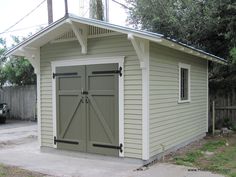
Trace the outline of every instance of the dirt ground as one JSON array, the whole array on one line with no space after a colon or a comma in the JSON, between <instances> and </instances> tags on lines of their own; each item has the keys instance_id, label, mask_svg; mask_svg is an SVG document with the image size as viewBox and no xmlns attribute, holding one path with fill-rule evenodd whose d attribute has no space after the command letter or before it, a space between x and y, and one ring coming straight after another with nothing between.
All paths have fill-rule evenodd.
<instances>
[{"instance_id":1,"label":"dirt ground","mask_svg":"<svg viewBox=\"0 0 236 177\"><path fill-rule=\"evenodd\" d=\"M203 139L192 143L180 149L173 153L167 154L165 161L169 163L188 166L197 169L210 171L216 173L225 175L231 177L236 177L236 133L231 133L233 134L223 136L221 135L211 136L207 136Z\"/></svg>"},{"instance_id":2,"label":"dirt ground","mask_svg":"<svg viewBox=\"0 0 236 177\"><path fill-rule=\"evenodd\" d=\"M1 165L0 163L0 177L50 177L50 176L43 174L39 173L26 170L18 168L18 167L11 166Z\"/></svg>"},{"instance_id":3,"label":"dirt ground","mask_svg":"<svg viewBox=\"0 0 236 177\"><path fill-rule=\"evenodd\" d=\"M184 155L190 151L198 150L199 149L205 144L210 141L215 140L219 140L226 139L229 145L236 145L236 133L235 133L228 136L224 136L218 135L214 137L210 135L208 135L202 139L193 142L181 148L174 152L172 152L166 155L165 158L165 162L172 162L172 161L174 157Z\"/></svg>"}]
</instances>

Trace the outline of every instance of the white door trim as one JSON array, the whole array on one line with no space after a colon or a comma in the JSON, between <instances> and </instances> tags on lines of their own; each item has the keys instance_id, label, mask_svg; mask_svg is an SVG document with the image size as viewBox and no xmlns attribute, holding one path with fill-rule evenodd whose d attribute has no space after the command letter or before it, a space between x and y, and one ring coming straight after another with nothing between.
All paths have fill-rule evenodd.
<instances>
[{"instance_id":1,"label":"white door trim","mask_svg":"<svg viewBox=\"0 0 236 177\"><path fill-rule=\"evenodd\" d=\"M67 66L87 65L98 64L103 64L116 63L121 67L123 68L122 73L122 77L119 77L119 126L119 143L123 144L123 153L119 152L119 157L124 157L124 65L124 56L118 56L116 57L111 57L91 58L84 58L68 60L52 61L51 64L52 69L52 73L55 73L56 69L56 67ZM56 136L56 80L52 78L52 100L53 106L52 104L53 110L53 137ZM57 148L57 144L52 147Z\"/></svg>"}]
</instances>

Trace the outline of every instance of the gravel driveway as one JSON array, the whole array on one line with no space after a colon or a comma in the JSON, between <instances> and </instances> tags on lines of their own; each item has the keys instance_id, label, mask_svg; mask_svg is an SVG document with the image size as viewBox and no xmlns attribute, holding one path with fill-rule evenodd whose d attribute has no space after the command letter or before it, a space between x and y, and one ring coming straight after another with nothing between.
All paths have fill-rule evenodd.
<instances>
[{"instance_id":1,"label":"gravel driveway","mask_svg":"<svg viewBox=\"0 0 236 177\"><path fill-rule=\"evenodd\" d=\"M37 140L37 123L17 121L15 122L9 122L4 125L0 125L0 163L21 167L21 168L46 174L53 176L72 177L111 177L160 177L222 177L221 175L213 174L209 172L188 170L190 168L164 163L158 163L142 171L136 171L140 167L139 165L115 160L102 159L79 157L70 156L58 153L49 153L41 152Z\"/></svg>"}]
</instances>

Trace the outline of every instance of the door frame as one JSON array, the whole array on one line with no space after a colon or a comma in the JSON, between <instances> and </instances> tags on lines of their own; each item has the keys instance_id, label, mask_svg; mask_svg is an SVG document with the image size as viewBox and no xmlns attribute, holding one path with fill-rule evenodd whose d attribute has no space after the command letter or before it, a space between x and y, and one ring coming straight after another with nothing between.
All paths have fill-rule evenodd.
<instances>
[{"instance_id":1,"label":"door frame","mask_svg":"<svg viewBox=\"0 0 236 177\"><path fill-rule=\"evenodd\" d=\"M113 64L118 64L118 67L122 67L122 77L119 77L119 88L118 94L119 108L118 113L119 111L119 143L123 144L123 149L124 147L124 60L125 56L117 56L115 57L95 57L89 58L85 57L77 59L65 60L67 59L62 60L52 61L51 64L52 73L55 73L57 67L68 66L90 65L101 64L110 64L115 63ZM52 100L53 128L53 137L57 135L57 131L56 124L57 123L56 114L57 110L56 109L56 79L52 79ZM119 157L124 157L124 148L121 154L120 150L119 153ZM57 148L57 145L52 144L54 148Z\"/></svg>"}]
</instances>

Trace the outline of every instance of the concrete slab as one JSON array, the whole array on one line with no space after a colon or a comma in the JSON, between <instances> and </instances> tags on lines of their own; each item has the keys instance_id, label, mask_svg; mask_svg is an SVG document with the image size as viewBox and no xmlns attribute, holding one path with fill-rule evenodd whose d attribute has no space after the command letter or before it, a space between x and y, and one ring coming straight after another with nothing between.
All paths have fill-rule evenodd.
<instances>
[{"instance_id":1,"label":"concrete slab","mask_svg":"<svg viewBox=\"0 0 236 177\"><path fill-rule=\"evenodd\" d=\"M131 176L134 177L225 177L223 176L218 174L214 174L210 172L204 171L199 170L194 168L189 167L181 166L165 163L158 163L150 167L146 170L145 171L133 172L136 174Z\"/></svg>"},{"instance_id":2,"label":"concrete slab","mask_svg":"<svg viewBox=\"0 0 236 177\"><path fill-rule=\"evenodd\" d=\"M137 165L126 163L121 163L113 162L102 160L96 160L80 158L55 154L44 153L40 152L37 142L31 142L33 143L28 143L24 145L18 145L17 148L12 148L4 149L0 151L0 162L5 164L17 166L22 167L22 168L39 172L55 176L61 176L65 177L69 176L80 177L95 177L93 176L102 177L110 176L115 177L124 177L138 167Z\"/></svg>"},{"instance_id":3,"label":"concrete slab","mask_svg":"<svg viewBox=\"0 0 236 177\"><path fill-rule=\"evenodd\" d=\"M12 144L19 144L19 142L23 139L27 137L33 136L37 137L37 124L36 122L26 121L8 120L7 120L6 124L0 124L0 145L3 144L7 145ZM21 144L24 143L23 141Z\"/></svg>"},{"instance_id":4,"label":"concrete slab","mask_svg":"<svg viewBox=\"0 0 236 177\"><path fill-rule=\"evenodd\" d=\"M186 167L169 164L161 163L154 164L154 165L143 171L137 171L136 169L140 167L138 164L117 161L109 159L101 159L91 158L72 156L68 156L64 154L56 153L45 152L41 152L36 138L37 128L36 124L31 125L27 125L23 124L23 126L9 126L9 128L0 128L0 163L21 167L21 168L38 172L53 176L66 177L136 177L174 177L223 177L223 176L203 171L194 171ZM1 143L4 145L1 149ZM12 143L17 142L19 143Z\"/></svg>"},{"instance_id":5,"label":"concrete slab","mask_svg":"<svg viewBox=\"0 0 236 177\"><path fill-rule=\"evenodd\" d=\"M74 157L56 154L44 153L40 152L37 141L33 141L33 142L25 144L18 145L13 148L9 148L0 150L0 163L11 165L18 166L22 168L39 172L54 176L69 177L112 177L157 177L155 176L165 177L223 177L223 176L202 171L189 171L188 167L179 166L170 164L159 163L152 166L148 169L143 171L135 171L139 166L136 164L116 162L109 161L97 159L90 159Z\"/></svg>"}]
</instances>

